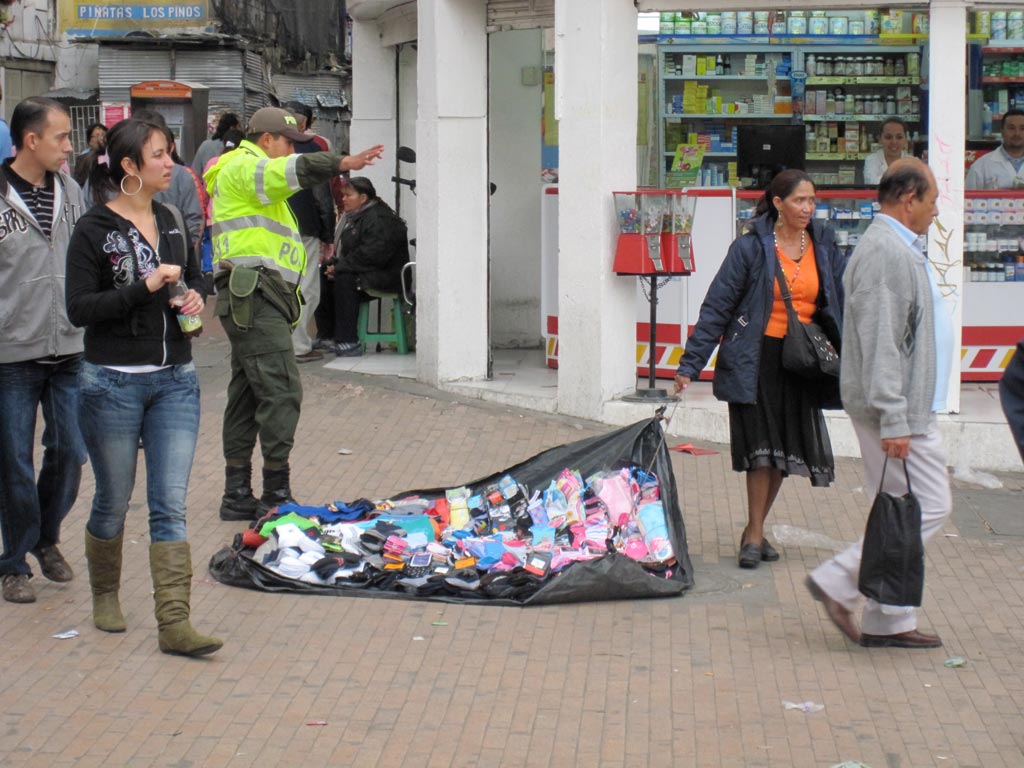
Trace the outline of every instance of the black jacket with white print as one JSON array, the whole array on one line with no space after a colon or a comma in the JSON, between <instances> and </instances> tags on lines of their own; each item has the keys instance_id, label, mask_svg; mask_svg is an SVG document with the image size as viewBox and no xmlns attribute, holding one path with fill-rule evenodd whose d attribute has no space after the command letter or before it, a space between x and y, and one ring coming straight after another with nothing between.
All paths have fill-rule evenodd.
<instances>
[{"instance_id":1,"label":"black jacket with white print","mask_svg":"<svg viewBox=\"0 0 1024 768\"><path fill-rule=\"evenodd\" d=\"M204 294L201 272L193 253L191 239L178 214L168 206L154 202L153 209L160 235L157 251L147 243L133 224L104 205L96 205L80 219L73 232L68 250L66 295L68 316L75 325L85 327L85 359L93 364L111 366L150 365L175 365L191 362L191 343L182 332L170 303L167 285L151 294L144 280L160 264L177 264L183 267L183 278L188 286Z\"/></svg>"}]
</instances>

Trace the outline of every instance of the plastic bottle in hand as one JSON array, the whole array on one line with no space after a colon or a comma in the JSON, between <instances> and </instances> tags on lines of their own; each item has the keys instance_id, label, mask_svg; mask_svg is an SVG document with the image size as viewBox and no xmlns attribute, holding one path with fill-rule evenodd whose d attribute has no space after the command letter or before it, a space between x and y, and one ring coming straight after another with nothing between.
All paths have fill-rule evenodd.
<instances>
[{"instance_id":1,"label":"plastic bottle in hand","mask_svg":"<svg viewBox=\"0 0 1024 768\"><path fill-rule=\"evenodd\" d=\"M186 337L194 337L200 335L202 331L202 319L197 315L186 315L181 313L181 308L185 300L185 295L189 289L184 280L178 280L177 283L168 285L170 296L170 306L177 308L177 319L183 333Z\"/></svg>"}]
</instances>

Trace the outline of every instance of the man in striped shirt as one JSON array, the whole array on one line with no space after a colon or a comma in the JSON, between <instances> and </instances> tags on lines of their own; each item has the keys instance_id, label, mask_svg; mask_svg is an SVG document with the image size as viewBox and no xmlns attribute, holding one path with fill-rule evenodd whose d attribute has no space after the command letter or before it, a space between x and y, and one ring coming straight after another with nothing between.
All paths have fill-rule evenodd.
<instances>
[{"instance_id":1,"label":"man in striped shirt","mask_svg":"<svg viewBox=\"0 0 1024 768\"><path fill-rule=\"evenodd\" d=\"M72 230L84 207L80 188L61 168L71 150L70 119L65 107L54 100L32 97L16 105L10 124L17 155L3 164L0 174L0 336L0 528L3 540L0 570L3 597L7 602L28 603L36 600L26 555L32 553L39 562L41 572L49 581L68 582L74 575L58 548L61 524L77 497L85 451L78 427L78 370L83 348L83 332L71 325L67 317L64 291L66 252ZM44 420L42 465L37 480L33 458L37 413L41 405Z\"/></svg>"}]
</instances>

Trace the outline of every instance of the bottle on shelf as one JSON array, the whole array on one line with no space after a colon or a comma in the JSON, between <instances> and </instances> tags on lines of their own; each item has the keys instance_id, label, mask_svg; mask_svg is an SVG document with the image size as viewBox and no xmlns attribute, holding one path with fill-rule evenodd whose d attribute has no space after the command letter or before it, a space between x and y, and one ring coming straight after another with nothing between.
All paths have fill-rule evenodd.
<instances>
[{"instance_id":1,"label":"bottle on shelf","mask_svg":"<svg viewBox=\"0 0 1024 768\"><path fill-rule=\"evenodd\" d=\"M724 60L722 54L717 54L715 61L715 75L724 75Z\"/></svg>"},{"instance_id":2,"label":"bottle on shelf","mask_svg":"<svg viewBox=\"0 0 1024 768\"><path fill-rule=\"evenodd\" d=\"M906 61L904 57L896 56L894 63L894 75L898 77L904 77L907 73Z\"/></svg>"},{"instance_id":3,"label":"bottle on shelf","mask_svg":"<svg viewBox=\"0 0 1024 768\"><path fill-rule=\"evenodd\" d=\"M805 60L805 70L809 77L815 76L816 72L816 56L812 53L807 56Z\"/></svg>"},{"instance_id":4,"label":"bottle on shelf","mask_svg":"<svg viewBox=\"0 0 1024 768\"><path fill-rule=\"evenodd\" d=\"M992 132L993 113L990 105L986 102L983 107L982 114L982 132L983 136L989 136Z\"/></svg>"}]
</instances>

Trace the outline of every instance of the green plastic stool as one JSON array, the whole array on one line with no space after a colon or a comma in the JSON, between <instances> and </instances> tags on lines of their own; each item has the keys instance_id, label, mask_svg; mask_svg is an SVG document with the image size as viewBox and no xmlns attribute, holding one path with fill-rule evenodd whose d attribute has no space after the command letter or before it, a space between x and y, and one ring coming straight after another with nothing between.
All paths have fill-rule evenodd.
<instances>
[{"instance_id":1,"label":"green plastic stool","mask_svg":"<svg viewBox=\"0 0 1024 768\"><path fill-rule=\"evenodd\" d=\"M370 343L392 343L396 345L398 354L409 354L409 348L401 299L398 293L381 292L372 290L363 291L381 303L385 300L391 300L391 308L393 331L389 332L382 332L379 326L376 332L369 332L370 302L364 302L360 304L358 323L358 334L360 342L368 349Z\"/></svg>"}]
</instances>

